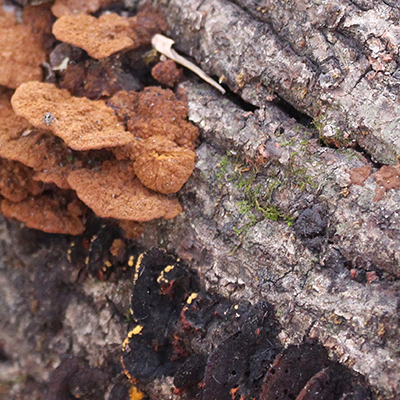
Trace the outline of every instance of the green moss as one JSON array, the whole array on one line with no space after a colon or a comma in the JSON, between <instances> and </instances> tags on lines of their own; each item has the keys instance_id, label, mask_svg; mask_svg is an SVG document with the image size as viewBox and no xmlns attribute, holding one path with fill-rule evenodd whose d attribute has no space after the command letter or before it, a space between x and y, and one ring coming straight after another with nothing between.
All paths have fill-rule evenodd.
<instances>
[{"instance_id":1,"label":"green moss","mask_svg":"<svg viewBox=\"0 0 400 400\"><path fill-rule=\"evenodd\" d=\"M234 226L233 231L238 235L245 235L250 227L265 219L276 221L282 220L286 222L288 226L292 226L293 217L282 212L272 201L272 197L275 190L281 186L281 182L275 177L269 178L267 182L259 183L259 172L256 166L245 165L239 158L229 153L228 153L219 161L215 174L221 186L224 182L232 182L235 187L242 193L242 199L236 203L238 211L242 216L241 221L241 227Z\"/></svg>"}]
</instances>

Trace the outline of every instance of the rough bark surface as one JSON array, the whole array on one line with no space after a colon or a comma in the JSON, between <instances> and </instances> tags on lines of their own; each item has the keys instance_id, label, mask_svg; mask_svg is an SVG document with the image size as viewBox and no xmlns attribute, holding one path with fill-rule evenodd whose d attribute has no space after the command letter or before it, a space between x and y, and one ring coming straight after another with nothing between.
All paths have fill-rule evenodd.
<instances>
[{"instance_id":1,"label":"rough bark surface","mask_svg":"<svg viewBox=\"0 0 400 400\"><path fill-rule=\"evenodd\" d=\"M331 357L366 377L377 399L395 399L400 397L400 281L400 189L389 189L380 201L374 201L377 184L373 176L381 163L394 164L400 151L398 86L400 76L398 70L400 34L398 5L389 1L343 1L159 0L152 3L164 8L171 27L170 36L176 40L176 49L191 56L211 75L219 77L235 94L224 96L193 78L179 87L188 97L189 117L201 130L202 142L198 149L195 172L181 192L184 213L171 222L150 223L138 245L145 248L163 246L185 260L196 271L208 291L222 295L233 301L266 301L272 305L280 328L279 339L283 346L301 343L304 337L315 337L328 349ZM93 368L114 371L103 380L109 385L98 390L108 395L120 378L119 363L120 346L128 330L124 315L129 305L133 271L114 281L100 282L90 278L81 283L82 266L68 262L69 240L22 230L16 225L3 223L0 298L0 338L6 362L1 364L8 398L41 399L48 386L49 376L66 354L80 358ZM355 184L349 171L368 165L372 170L363 185ZM173 398L166 380L153 387L153 398ZM288 104L312 118L318 130L303 124L306 118L293 111Z\"/></svg>"},{"instance_id":2,"label":"rough bark surface","mask_svg":"<svg viewBox=\"0 0 400 400\"><path fill-rule=\"evenodd\" d=\"M177 47L193 57L209 72L221 78L236 93L253 104L264 107L267 95L277 94L296 108L317 120L322 136L326 142L337 144L349 144L356 142L376 160L383 163L395 163L400 150L400 141L397 129L400 111L397 96L399 81L398 63L399 29L399 9L395 2L343 1L272 1L242 0L232 1L220 0L208 1L198 0L187 2L180 0L154 2L165 6L172 29L171 34L177 40Z\"/></svg>"}]
</instances>

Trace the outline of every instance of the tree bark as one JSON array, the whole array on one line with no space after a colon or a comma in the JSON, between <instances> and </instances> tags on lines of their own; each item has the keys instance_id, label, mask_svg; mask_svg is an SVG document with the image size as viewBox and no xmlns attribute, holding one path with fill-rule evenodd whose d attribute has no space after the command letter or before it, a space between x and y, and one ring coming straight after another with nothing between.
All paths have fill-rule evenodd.
<instances>
[{"instance_id":1,"label":"tree bark","mask_svg":"<svg viewBox=\"0 0 400 400\"><path fill-rule=\"evenodd\" d=\"M175 49L193 58L207 73L220 79L232 92L224 96L192 75L179 89L188 98L189 118L200 128L202 141L198 148L195 172L181 192L180 197L184 212L173 221L149 223L138 245L146 249L156 246L165 247L186 261L199 275L201 282L209 292L227 297L233 302L270 302L280 327L279 340L283 346L302 343L304 337L315 337L328 349L330 357L365 377L373 389L375 398L391 399L400 397L400 298L400 189L389 189L379 201L376 196L378 185L374 177L382 163L394 164L400 151L398 85L398 46L400 42L399 8L389 1L348 1L168 0L156 0L153 4L164 9L171 28L169 34L176 42ZM29 392L32 399L43 398L51 373L66 353L82 358L89 365L115 366L119 363L120 346L128 328L123 316L128 308L133 272L106 283L80 277L83 266L69 261L70 242L64 238L34 234L15 225L2 223L1 341L8 361L1 367L10 378L11 398L21 398ZM358 182L351 171L360 167L370 167L364 183ZM100 392L109 394L116 376L106 376ZM31 377L22 385L16 377Z\"/></svg>"}]
</instances>

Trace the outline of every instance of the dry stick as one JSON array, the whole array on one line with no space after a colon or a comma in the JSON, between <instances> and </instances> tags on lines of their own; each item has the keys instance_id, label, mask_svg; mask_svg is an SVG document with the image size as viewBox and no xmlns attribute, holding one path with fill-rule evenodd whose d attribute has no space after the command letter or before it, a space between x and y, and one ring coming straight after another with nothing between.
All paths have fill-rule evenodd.
<instances>
[{"instance_id":1,"label":"dry stick","mask_svg":"<svg viewBox=\"0 0 400 400\"><path fill-rule=\"evenodd\" d=\"M217 89L223 94L226 92L224 88L216 82L197 66L177 53L172 47L175 42L171 39L164 36L160 34L155 34L152 39L152 44L155 49L160 53L178 63L189 69L195 73L201 78L205 81L213 86Z\"/></svg>"}]
</instances>

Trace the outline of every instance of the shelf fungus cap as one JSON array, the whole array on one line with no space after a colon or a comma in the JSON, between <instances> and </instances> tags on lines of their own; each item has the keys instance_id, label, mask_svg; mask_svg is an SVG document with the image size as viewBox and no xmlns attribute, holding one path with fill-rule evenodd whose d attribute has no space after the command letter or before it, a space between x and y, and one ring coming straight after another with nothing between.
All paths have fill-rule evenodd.
<instances>
[{"instance_id":1,"label":"shelf fungus cap","mask_svg":"<svg viewBox=\"0 0 400 400\"><path fill-rule=\"evenodd\" d=\"M108 103L115 111L120 119L127 125L127 129L137 138L147 139L152 136L160 135L174 141L180 146L194 150L199 133L198 128L192 124L187 119L188 108L184 101L178 99L171 90L157 87L147 87L141 92L132 92L120 91L111 98Z\"/></svg>"},{"instance_id":2,"label":"shelf fungus cap","mask_svg":"<svg viewBox=\"0 0 400 400\"><path fill-rule=\"evenodd\" d=\"M131 142L133 137L121 124L111 108L107 107L102 100L92 101L86 98L73 97L66 89L58 89L54 84L33 81L21 85L15 92L11 100L12 106L16 114L25 118L35 127L43 129L49 129L57 136L63 139L68 146L79 151L119 146Z\"/></svg>"},{"instance_id":3,"label":"shelf fungus cap","mask_svg":"<svg viewBox=\"0 0 400 400\"><path fill-rule=\"evenodd\" d=\"M178 192L191 175L193 171L195 163L195 153L191 150L180 147L173 142L162 136L154 136L147 139L142 142L142 152L134 163L134 167L135 173L143 185L150 189L166 194Z\"/></svg>"},{"instance_id":4,"label":"shelf fungus cap","mask_svg":"<svg viewBox=\"0 0 400 400\"><path fill-rule=\"evenodd\" d=\"M84 49L92 58L99 59L106 58L119 51L131 49L135 47L135 36L130 25L129 20L114 13L102 15L98 18L85 14L65 15L58 19L53 26L53 33L56 38L61 41Z\"/></svg>"},{"instance_id":5,"label":"shelf fungus cap","mask_svg":"<svg viewBox=\"0 0 400 400\"><path fill-rule=\"evenodd\" d=\"M82 234L85 228L81 217L84 211L84 205L76 198L71 201L67 202L65 198L49 195L38 195L40 196L30 197L20 202L12 202L6 199L1 201L1 210L5 217L9 218L13 218L25 223L27 227L40 230L49 233L53 233L77 235Z\"/></svg>"},{"instance_id":6,"label":"shelf fungus cap","mask_svg":"<svg viewBox=\"0 0 400 400\"><path fill-rule=\"evenodd\" d=\"M11 14L9 17L4 11L0 10L0 84L10 88L17 88L21 83L33 80L38 80L42 79L42 73L41 64L46 61L46 54L42 46L41 42L36 39L28 25L17 24L15 17Z\"/></svg>"},{"instance_id":7,"label":"shelf fungus cap","mask_svg":"<svg viewBox=\"0 0 400 400\"><path fill-rule=\"evenodd\" d=\"M81 169L71 172L68 177L68 182L73 189L76 190L78 197L100 217L105 218L111 218L141 222L159 218L172 219L182 211L182 209L177 199L168 197L151 191L143 186L135 175L131 163L113 160L104 162L99 170Z\"/></svg>"}]
</instances>

